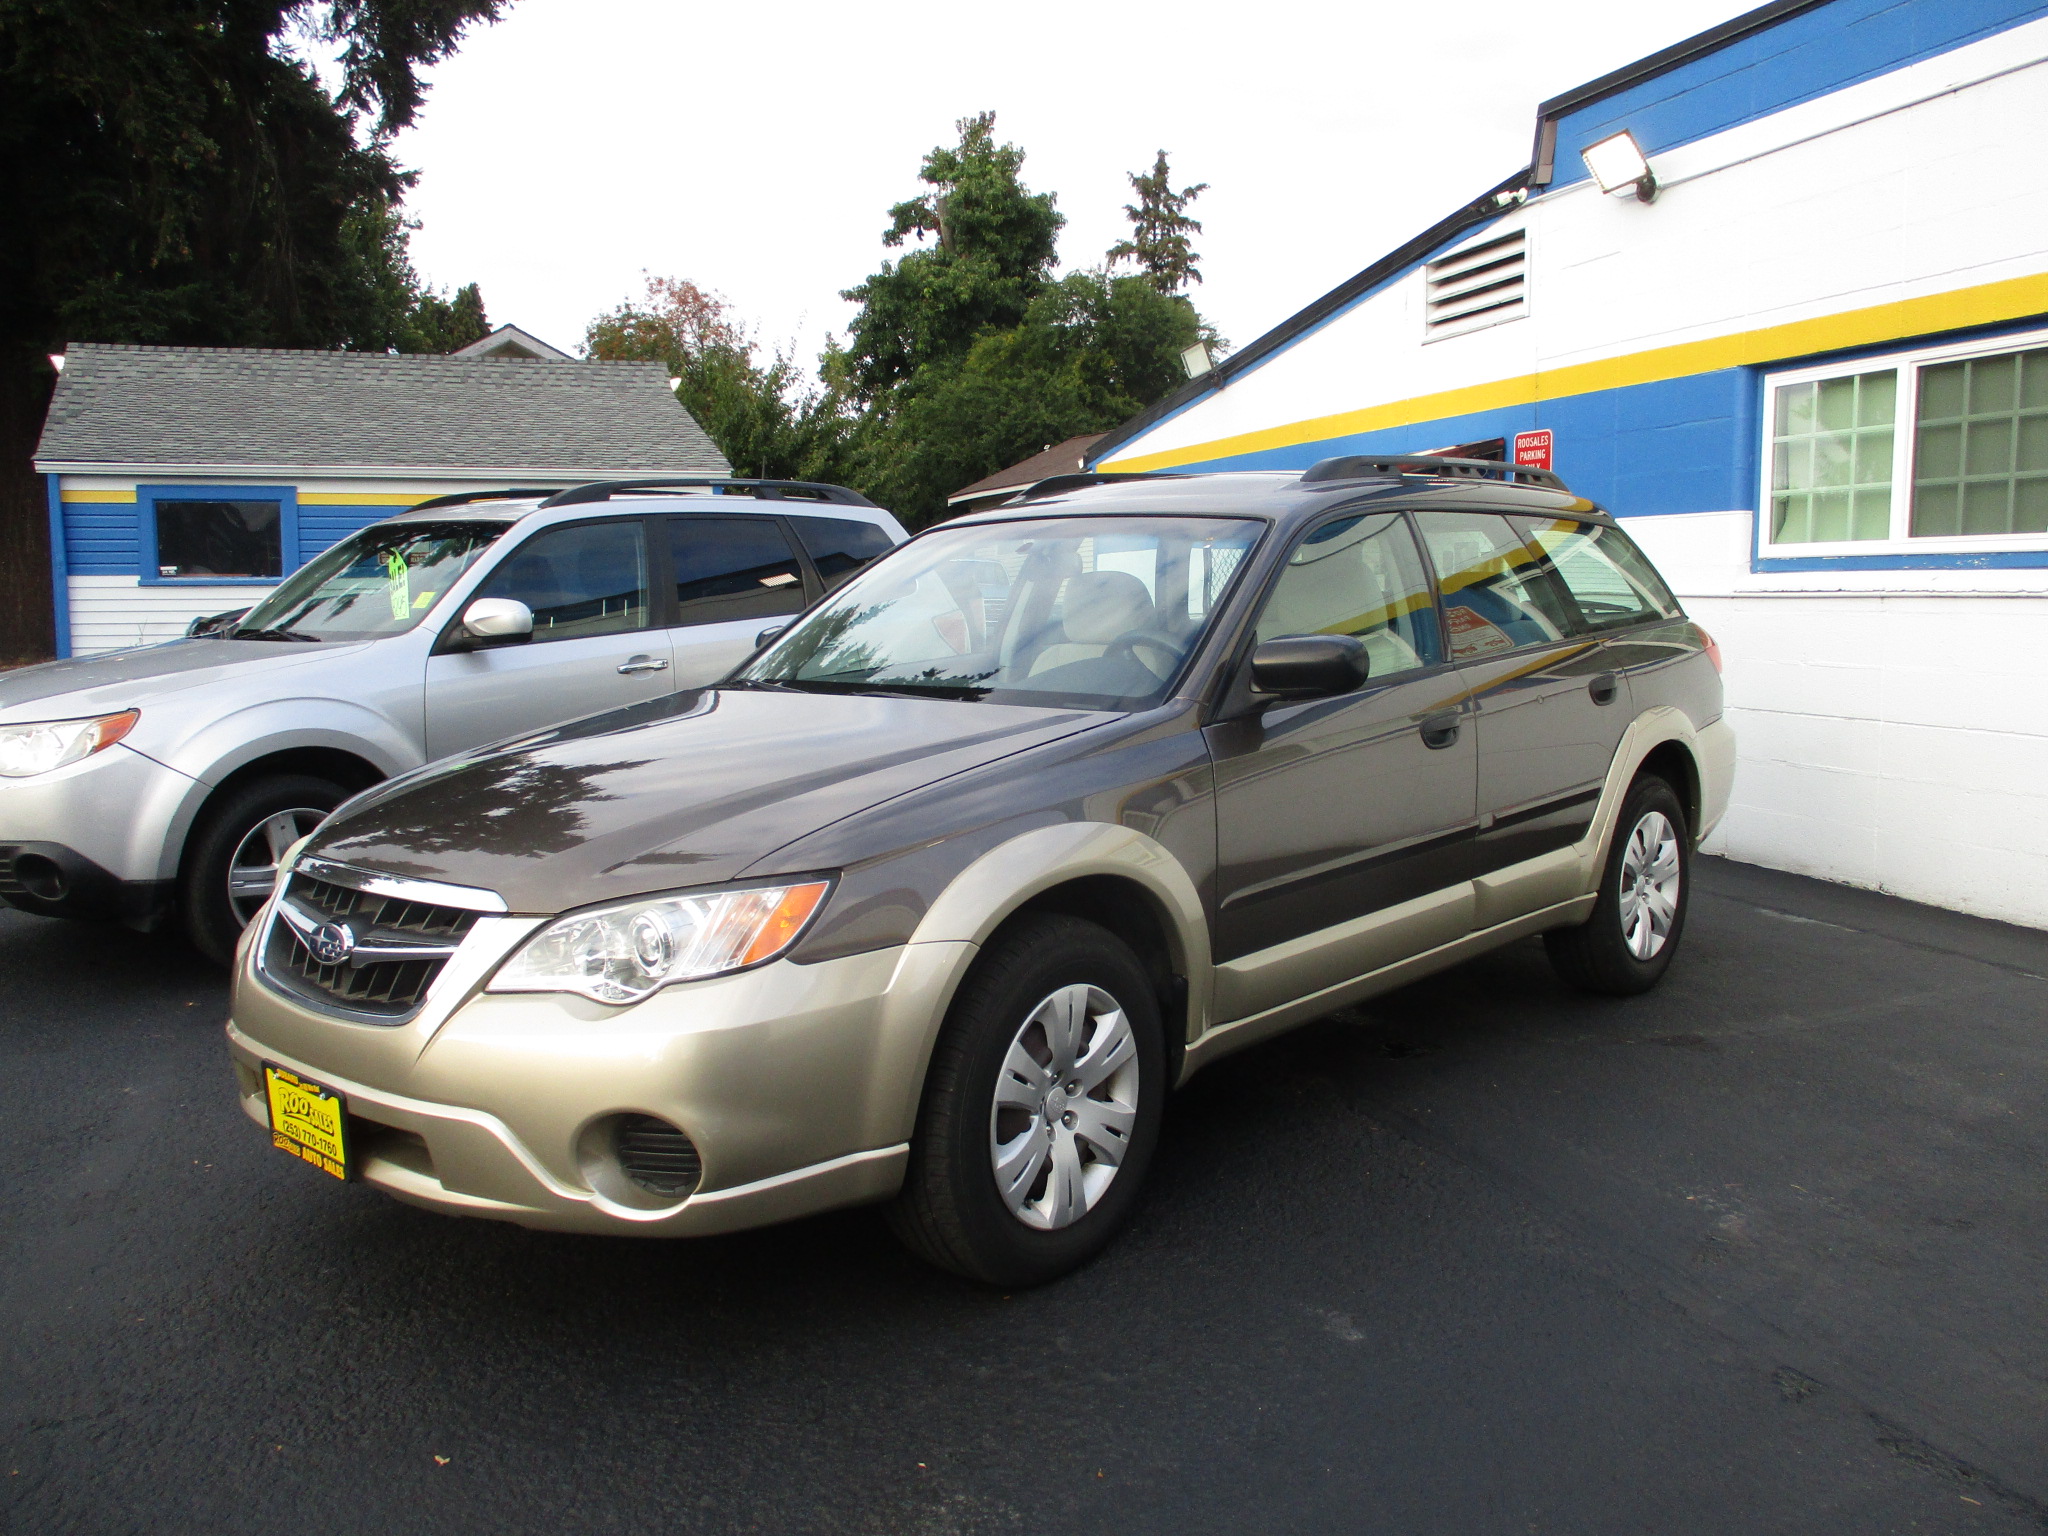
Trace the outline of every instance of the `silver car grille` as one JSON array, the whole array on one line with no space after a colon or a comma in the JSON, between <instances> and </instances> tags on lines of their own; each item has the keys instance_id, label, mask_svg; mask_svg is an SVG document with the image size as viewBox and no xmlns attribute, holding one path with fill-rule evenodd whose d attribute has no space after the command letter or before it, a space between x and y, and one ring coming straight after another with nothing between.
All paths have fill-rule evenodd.
<instances>
[{"instance_id":1,"label":"silver car grille","mask_svg":"<svg viewBox=\"0 0 2048 1536\"><path fill-rule=\"evenodd\" d=\"M503 906L488 892L465 893L450 887L413 883L311 860L292 873L277 900L259 960L266 981L316 1007L365 1022L397 1025L418 1013L432 984L489 905ZM477 898L473 906L451 905L444 899L450 895Z\"/></svg>"}]
</instances>

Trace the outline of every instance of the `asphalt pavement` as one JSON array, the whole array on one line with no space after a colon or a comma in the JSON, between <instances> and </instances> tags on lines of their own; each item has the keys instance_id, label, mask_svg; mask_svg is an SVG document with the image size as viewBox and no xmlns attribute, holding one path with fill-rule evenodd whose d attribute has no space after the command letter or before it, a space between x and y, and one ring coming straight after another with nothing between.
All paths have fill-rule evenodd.
<instances>
[{"instance_id":1,"label":"asphalt pavement","mask_svg":"<svg viewBox=\"0 0 2048 1536\"><path fill-rule=\"evenodd\" d=\"M679 1243L556 1236L416 1211L276 1154L235 1105L223 1040L224 983L172 940L0 914L0 1527L16 1533L931 1533L1872 1533L2048 1530L2048 936L1717 861L1702 861L1686 948L1657 994L1621 1003L1580 998L1551 979L1538 944L1522 944L1210 1068L1176 1098L1138 1225L1084 1273L1031 1293L990 1293L920 1267L861 1210L732 1238Z\"/></svg>"}]
</instances>

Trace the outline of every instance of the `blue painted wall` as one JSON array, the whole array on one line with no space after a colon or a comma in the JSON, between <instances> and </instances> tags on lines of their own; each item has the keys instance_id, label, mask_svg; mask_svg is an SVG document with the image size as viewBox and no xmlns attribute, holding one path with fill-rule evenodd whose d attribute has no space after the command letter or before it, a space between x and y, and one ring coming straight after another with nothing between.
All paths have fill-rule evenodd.
<instances>
[{"instance_id":1,"label":"blue painted wall","mask_svg":"<svg viewBox=\"0 0 2048 1536\"><path fill-rule=\"evenodd\" d=\"M1834 0L1558 120L1554 187L1586 179L1582 148L1625 128L1632 132L1646 154L1653 155L1940 54L2048 14L2042 0Z\"/></svg>"},{"instance_id":2,"label":"blue painted wall","mask_svg":"<svg viewBox=\"0 0 2048 1536\"><path fill-rule=\"evenodd\" d=\"M71 574L137 576L142 572L142 508L136 503L66 503L62 510L65 562ZM358 529L395 514L412 502L333 506L298 506L297 545L290 563L293 569ZM235 487L221 487L221 495L231 495Z\"/></svg>"}]
</instances>

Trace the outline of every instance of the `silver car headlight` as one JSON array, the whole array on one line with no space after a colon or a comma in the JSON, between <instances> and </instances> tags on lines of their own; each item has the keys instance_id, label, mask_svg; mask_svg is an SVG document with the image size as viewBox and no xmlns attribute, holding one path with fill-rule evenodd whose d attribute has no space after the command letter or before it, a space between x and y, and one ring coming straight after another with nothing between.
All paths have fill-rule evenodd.
<instances>
[{"instance_id":1,"label":"silver car headlight","mask_svg":"<svg viewBox=\"0 0 2048 1536\"><path fill-rule=\"evenodd\" d=\"M639 1001L664 985L728 973L773 959L793 945L822 904L831 882L819 881L647 898L566 916L549 925L512 957L486 986L492 992L575 992L612 1005Z\"/></svg>"},{"instance_id":2,"label":"silver car headlight","mask_svg":"<svg viewBox=\"0 0 2048 1536\"><path fill-rule=\"evenodd\" d=\"M139 710L131 709L119 713L90 718L0 725L0 777L23 778L49 772L82 759L117 743L131 731L139 718Z\"/></svg>"}]
</instances>

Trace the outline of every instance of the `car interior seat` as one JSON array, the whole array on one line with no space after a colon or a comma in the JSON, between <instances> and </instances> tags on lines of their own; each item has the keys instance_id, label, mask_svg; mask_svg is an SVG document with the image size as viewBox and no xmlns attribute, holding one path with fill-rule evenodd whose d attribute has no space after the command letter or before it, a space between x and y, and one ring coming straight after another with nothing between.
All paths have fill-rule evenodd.
<instances>
[{"instance_id":1,"label":"car interior seat","mask_svg":"<svg viewBox=\"0 0 2048 1536\"><path fill-rule=\"evenodd\" d=\"M1066 665L1101 657L1115 640L1134 631L1147 631L1156 627L1156 609L1149 591L1138 577L1125 571L1099 570L1070 577L1062 594L1060 620L1064 639L1045 646L1034 659L1027 675L1035 676ZM1147 661L1149 651L1138 652L1141 662Z\"/></svg>"}]
</instances>

